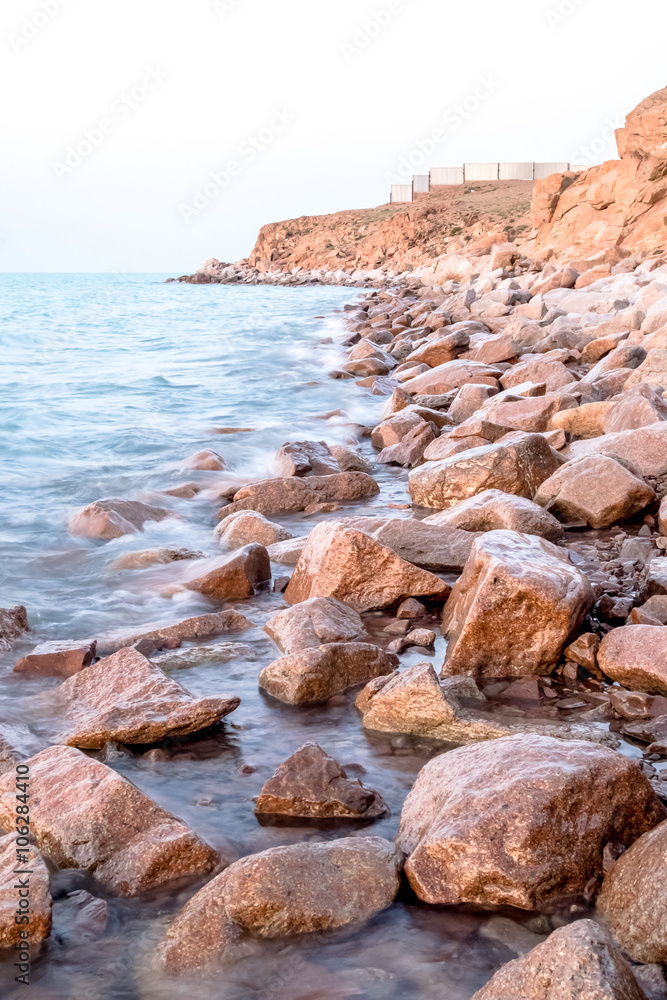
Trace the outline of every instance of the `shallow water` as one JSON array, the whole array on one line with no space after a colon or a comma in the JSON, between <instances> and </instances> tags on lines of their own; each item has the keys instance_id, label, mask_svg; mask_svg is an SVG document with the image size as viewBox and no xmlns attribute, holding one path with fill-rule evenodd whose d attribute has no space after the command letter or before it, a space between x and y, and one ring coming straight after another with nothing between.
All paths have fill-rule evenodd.
<instances>
[{"instance_id":1,"label":"shallow water","mask_svg":"<svg viewBox=\"0 0 667 1000\"><path fill-rule=\"evenodd\" d=\"M165 275L0 275L2 509L0 513L1 606L25 603L33 630L30 641L0 660L0 722L28 753L48 743L47 715L36 715L29 698L57 686L57 680L27 680L11 673L16 654L45 639L91 637L105 630L185 618L214 608L193 592L167 599L162 590L182 572L182 564L119 572L109 566L122 553L167 545L219 553L211 528L217 504L202 495L189 502L155 494L189 480L215 485L225 474L180 472L181 461L204 447L220 451L232 473L255 478L271 474L271 457L284 441L309 437L345 444L356 425L376 424L383 400L326 374L341 361L342 306L355 295L348 289L165 285ZM276 658L276 648L261 629L269 616L284 605L279 595L267 593L237 606L257 627L230 640L252 648L234 659L170 672L196 695L238 694L243 703L218 731L155 748L112 748L98 755L161 804L186 820L230 860L283 843L367 833L394 837L403 801L423 763L447 747L432 741L363 732L352 692L315 708L289 708L261 695L257 685L258 670ZM513 952L477 933L487 917L420 905L405 890L397 903L359 931L263 945L220 978L196 985L198 998L440 998L467 1000ZM54 874L54 933L33 969L31 988L14 987L11 960L0 963L0 995L48 1000L190 998L192 981L166 982L151 969L153 946L167 918L193 894L196 885L129 901L109 900L110 918L104 937L86 944L68 934L64 894L81 886L104 895L86 875L69 870ZM351 823L335 829L261 826L253 814L253 799L276 766L307 740L315 740L386 799L393 814L369 827ZM149 497L179 514L136 535L101 544L67 535L69 513L97 498ZM379 470L382 495L348 511L402 515L385 504L407 501L403 470ZM304 514L279 519L296 535L308 532L315 522ZM221 435L211 429L227 426L256 428L253 433ZM404 666L426 658L424 651L403 656ZM318 416L340 408L347 414L322 421ZM440 641L432 656L437 667L443 658Z\"/></svg>"}]
</instances>

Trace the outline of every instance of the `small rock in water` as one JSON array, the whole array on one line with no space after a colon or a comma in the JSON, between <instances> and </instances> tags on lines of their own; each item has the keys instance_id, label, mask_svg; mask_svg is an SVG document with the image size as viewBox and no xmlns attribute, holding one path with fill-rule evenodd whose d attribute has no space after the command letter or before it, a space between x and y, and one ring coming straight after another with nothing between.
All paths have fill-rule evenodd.
<instances>
[{"instance_id":1,"label":"small rock in water","mask_svg":"<svg viewBox=\"0 0 667 1000\"><path fill-rule=\"evenodd\" d=\"M9 650L15 642L30 630L28 625L26 608L20 604L10 608L0 608L0 652Z\"/></svg>"},{"instance_id":2,"label":"small rock in water","mask_svg":"<svg viewBox=\"0 0 667 1000\"><path fill-rule=\"evenodd\" d=\"M139 570L155 564L167 564L178 561L205 558L202 552L185 548L176 549L166 548L128 553L119 557L110 564L112 569L121 570Z\"/></svg>"},{"instance_id":3,"label":"small rock in water","mask_svg":"<svg viewBox=\"0 0 667 1000\"><path fill-rule=\"evenodd\" d=\"M396 614L398 619L413 619L421 617L426 614L426 607L418 601L412 598L409 598L401 603Z\"/></svg>"},{"instance_id":4,"label":"small rock in water","mask_svg":"<svg viewBox=\"0 0 667 1000\"><path fill-rule=\"evenodd\" d=\"M55 906L55 926L57 938L67 944L78 944L94 940L101 936L106 928L108 917L108 905L106 901L96 897L83 890L79 890L68 893L64 899L57 902Z\"/></svg>"},{"instance_id":5,"label":"small rock in water","mask_svg":"<svg viewBox=\"0 0 667 1000\"><path fill-rule=\"evenodd\" d=\"M239 548L252 543L256 543L267 547L273 544L288 540L293 537L291 532L280 525L270 521L263 515L254 511L242 511L221 522L217 527L214 534L223 547L231 550Z\"/></svg>"},{"instance_id":6,"label":"small rock in water","mask_svg":"<svg viewBox=\"0 0 667 1000\"><path fill-rule=\"evenodd\" d=\"M351 608L332 597L310 598L274 616L267 623L264 630L268 633L283 653L290 655L304 649L313 648L329 643L351 642L364 635L365 629L360 615Z\"/></svg>"},{"instance_id":7,"label":"small rock in water","mask_svg":"<svg viewBox=\"0 0 667 1000\"><path fill-rule=\"evenodd\" d=\"M212 450L203 450L193 455L184 461L181 466L182 469L206 471L222 471L227 468L224 460L218 453Z\"/></svg>"},{"instance_id":8,"label":"small rock in water","mask_svg":"<svg viewBox=\"0 0 667 1000\"><path fill-rule=\"evenodd\" d=\"M326 442L303 441L283 445L276 455L274 462L277 474L281 477L297 476L295 477L324 476L338 474L343 471Z\"/></svg>"},{"instance_id":9,"label":"small rock in water","mask_svg":"<svg viewBox=\"0 0 667 1000\"><path fill-rule=\"evenodd\" d=\"M398 658L374 645L356 642L326 644L281 658L265 668L259 675L259 685L272 696L288 704L312 704L325 702L332 696L356 685L364 683L375 677L392 672L398 665Z\"/></svg>"},{"instance_id":10,"label":"small rock in water","mask_svg":"<svg viewBox=\"0 0 667 1000\"><path fill-rule=\"evenodd\" d=\"M68 525L70 533L78 536L106 541L142 531L147 522L159 522L174 515L170 511L147 505L139 501L119 499L103 499L89 505L71 517Z\"/></svg>"},{"instance_id":11,"label":"small rock in water","mask_svg":"<svg viewBox=\"0 0 667 1000\"><path fill-rule=\"evenodd\" d=\"M96 654L96 641L87 642L59 641L46 642L35 647L31 652L17 661L14 667L14 672L37 676L53 676L67 678L79 672L90 665Z\"/></svg>"}]
</instances>

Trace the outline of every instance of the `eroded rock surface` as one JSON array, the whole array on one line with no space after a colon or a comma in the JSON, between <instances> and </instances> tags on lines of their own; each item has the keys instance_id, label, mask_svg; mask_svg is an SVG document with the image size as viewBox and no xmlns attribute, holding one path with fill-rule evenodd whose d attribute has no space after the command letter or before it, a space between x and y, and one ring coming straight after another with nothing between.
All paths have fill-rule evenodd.
<instances>
[{"instance_id":1,"label":"eroded rock surface","mask_svg":"<svg viewBox=\"0 0 667 1000\"><path fill-rule=\"evenodd\" d=\"M145 640L153 643L157 649L172 649L180 647L183 641L198 642L220 636L244 631L252 627L247 618L238 612L232 610L228 610L189 618L172 624L153 623L138 627L137 631L127 632L119 631L100 635L97 639L97 655L106 656Z\"/></svg>"}]
</instances>

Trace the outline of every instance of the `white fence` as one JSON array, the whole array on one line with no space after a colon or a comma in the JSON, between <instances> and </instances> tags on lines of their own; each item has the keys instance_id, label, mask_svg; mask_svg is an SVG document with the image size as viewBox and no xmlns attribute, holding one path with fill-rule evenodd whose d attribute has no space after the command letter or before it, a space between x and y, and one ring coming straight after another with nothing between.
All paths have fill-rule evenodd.
<instances>
[{"instance_id":1,"label":"white fence","mask_svg":"<svg viewBox=\"0 0 667 1000\"><path fill-rule=\"evenodd\" d=\"M523 162L514 163L467 163L460 167L450 167L432 168L428 175L414 175L412 184L408 183L392 185L390 202L412 202L415 194L424 194L436 187L461 185L473 182L487 182L497 180L540 180L554 173L561 173L571 169L570 164L566 162L543 163Z\"/></svg>"}]
</instances>

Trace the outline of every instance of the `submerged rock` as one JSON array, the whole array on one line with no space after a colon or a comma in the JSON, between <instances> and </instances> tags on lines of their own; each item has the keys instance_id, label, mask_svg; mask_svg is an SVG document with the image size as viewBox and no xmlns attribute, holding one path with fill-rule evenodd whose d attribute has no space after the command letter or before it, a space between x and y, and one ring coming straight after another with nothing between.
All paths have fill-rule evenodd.
<instances>
[{"instance_id":1,"label":"submerged rock","mask_svg":"<svg viewBox=\"0 0 667 1000\"><path fill-rule=\"evenodd\" d=\"M351 608L332 597L322 597L309 599L275 615L266 623L265 630L284 654L289 655L307 649L330 643L351 642L365 634L365 628L360 615Z\"/></svg>"},{"instance_id":2,"label":"submerged rock","mask_svg":"<svg viewBox=\"0 0 667 1000\"><path fill-rule=\"evenodd\" d=\"M13 960L19 962L18 946L22 946L33 958L39 953L41 942L50 936L52 923L52 901L50 889L50 876L41 854L32 845L25 849L27 864L17 862L17 836L15 831L0 837L0 950L13 949ZM26 881L25 875L17 874L17 870L29 870L29 924L17 922L16 918L19 912L19 890ZM13 794L16 796L15 777L12 773ZM10 823L9 827L14 827L16 823ZM29 930L29 938L24 937Z\"/></svg>"},{"instance_id":3,"label":"submerged rock","mask_svg":"<svg viewBox=\"0 0 667 1000\"><path fill-rule=\"evenodd\" d=\"M321 703L327 701L331 696L383 674L391 673L398 665L398 658L374 645L366 643L350 642L325 644L311 649L304 649L297 653L278 659L262 670L259 676L260 687L279 700L291 705Z\"/></svg>"},{"instance_id":4,"label":"submerged rock","mask_svg":"<svg viewBox=\"0 0 667 1000\"><path fill-rule=\"evenodd\" d=\"M17 605L10 608L0 608L0 652L8 651L12 648L13 644L27 632L30 631L27 619L27 612L25 607L21 605Z\"/></svg>"},{"instance_id":5,"label":"submerged rock","mask_svg":"<svg viewBox=\"0 0 667 1000\"><path fill-rule=\"evenodd\" d=\"M273 776L264 784L255 807L255 814L328 819L374 819L387 814L389 810L379 793L365 786L357 779L349 778L340 764L317 744L312 742L306 744L280 765Z\"/></svg>"},{"instance_id":6,"label":"submerged rock","mask_svg":"<svg viewBox=\"0 0 667 1000\"><path fill-rule=\"evenodd\" d=\"M602 874L604 847L609 841L626 847L664 820L667 814L637 763L607 748L580 741L564 741L536 735L520 735L464 747L432 759L421 771L404 804L397 843L409 857L404 870L419 899L432 904L453 905L467 902L489 907L507 905L530 910L566 894L583 893L590 880Z\"/></svg>"},{"instance_id":7,"label":"submerged rock","mask_svg":"<svg viewBox=\"0 0 667 1000\"><path fill-rule=\"evenodd\" d=\"M256 657L256 653L253 647L239 643L222 643L208 645L202 645L166 652L158 655L150 654L150 661L164 671L192 667L207 663L227 663L234 659L243 657L244 659L254 661Z\"/></svg>"},{"instance_id":8,"label":"submerged rock","mask_svg":"<svg viewBox=\"0 0 667 1000\"><path fill-rule=\"evenodd\" d=\"M92 640L87 642L61 641L46 642L35 647L31 652L17 661L14 667L14 672L37 676L52 676L68 678L90 665L96 654L96 641Z\"/></svg>"},{"instance_id":9,"label":"submerged rock","mask_svg":"<svg viewBox=\"0 0 667 1000\"><path fill-rule=\"evenodd\" d=\"M428 516L423 523L430 523L441 526L449 526L472 533L506 529L543 537L550 541L556 542L563 537L563 529L558 520L536 503L524 497L512 495L496 489L488 489L442 512Z\"/></svg>"},{"instance_id":10,"label":"submerged rock","mask_svg":"<svg viewBox=\"0 0 667 1000\"><path fill-rule=\"evenodd\" d=\"M240 510L255 510L267 516L273 516L282 513L294 513L303 511L315 504L358 500L379 494L379 487L372 477L361 471L322 476L313 476L305 478L291 477L266 480L244 487L235 494L233 502L219 511L218 516L221 520Z\"/></svg>"},{"instance_id":11,"label":"submerged rock","mask_svg":"<svg viewBox=\"0 0 667 1000\"><path fill-rule=\"evenodd\" d=\"M146 568L152 565L160 564L164 565L179 561L204 558L204 554L200 551L183 548L176 549L172 548L161 548L128 553L119 557L110 564L113 570L138 570Z\"/></svg>"},{"instance_id":12,"label":"submerged rock","mask_svg":"<svg viewBox=\"0 0 667 1000\"><path fill-rule=\"evenodd\" d=\"M535 499L538 504L556 512L566 521L584 520L594 529L607 528L618 522L632 517L657 498L654 490L622 464L610 457L600 455L583 458L569 462L543 483L537 491Z\"/></svg>"},{"instance_id":13,"label":"submerged rock","mask_svg":"<svg viewBox=\"0 0 667 1000\"><path fill-rule=\"evenodd\" d=\"M92 503L72 516L68 525L70 533L78 536L106 541L142 531L146 522L159 522L174 515L169 511L158 507L153 507L138 501L119 499L103 499Z\"/></svg>"},{"instance_id":14,"label":"submerged rock","mask_svg":"<svg viewBox=\"0 0 667 1000\"><path fill-rule=\"evenodd\" d=\"M180 647L183 641L195 642L244 631L251 628L252 624L241 613L231 610L192 617L175 623L166 624L154 623L137 627L137 632L113 632L100 635L97 639L97 651L99 655L106 656L144 640L154 643L157 649L172 649Z\"/></svg>"},{"instance_id":15,"label":"submerged rock","mask_svg":"<svg viewBox=\"0 0 667 1000\"><path fill-rule=\"evenodd\" d=\"M104 764L71 747L52 746L26 761L30 769L30 816L32 833L41 852L57 868L81 868L91 873L109 893L128 897L157 888L184 877L200 877L210 872L218 861L217 853L183 822L164 810L129 781ZM0 826L6 830L14 829L16 808L15 774L0 777Z\"/></svg>"},{"instance_id":16,"label":"submerged rock","mask_svg":"<svg viewBox=\"0 0 667 1000\"><path fill-rule=\"evenodd\" d=\"M185 589L194 590L216 601L245 599L253 596L260 585L271 580L270 560L266 548L261 545L253 543L242 547L225 556L212 560L207 560L204 566L196 568L200 574L184 583Z\"/></svg>"}]
</instances>

